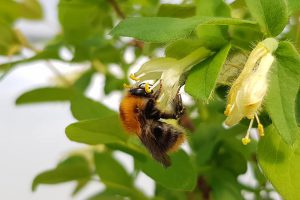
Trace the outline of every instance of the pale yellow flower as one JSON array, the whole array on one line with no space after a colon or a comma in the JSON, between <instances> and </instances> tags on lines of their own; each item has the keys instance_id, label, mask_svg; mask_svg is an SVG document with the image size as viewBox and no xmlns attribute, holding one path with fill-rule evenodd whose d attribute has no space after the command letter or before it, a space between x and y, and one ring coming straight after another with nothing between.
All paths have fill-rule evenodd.
<instances>
[{"instance_id":1,"label":"pale yellow flower","mask_svg":"<svg viewBox=\"0 0 300 200\"><path fill-rule=\"evenodd\" d=\"M250 141L249 135L253 124L254 119L256 119L258 123L258 130L261 136L265 135L264 134L263 126L260 122L258 117L258 113L268 89L268 76L269 72L274 60L274 56L271 54L277 49L278 43L274 38L268 38L257 45L251 53L241 73L232 86L229 92L228 97L228 103L225 112L224 112L227 117L224 123L228 128L237 124L245 117L251 120L246 136L242 140L243 144L247 145Z\"/></svg>"}]
</instances>

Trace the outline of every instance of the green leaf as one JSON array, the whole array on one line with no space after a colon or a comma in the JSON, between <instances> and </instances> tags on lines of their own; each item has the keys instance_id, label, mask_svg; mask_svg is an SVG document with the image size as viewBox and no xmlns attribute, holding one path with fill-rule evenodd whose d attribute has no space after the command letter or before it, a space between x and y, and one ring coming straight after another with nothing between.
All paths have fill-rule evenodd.
<instances>
[{"instance_id":1,"label":"green leaf","mask_svg":"<svg viewBox=\"0 0 300 200\"><path fill-rule=\"evenodd\" d=\"M122 127L119 119L118 115L113 115L109 116L106 116L98 119L90 120L83 121L71 124L67 127L65 131L68 138L73 141L92 145L99 144L103 144L126 141L125 140L127 136Z\"/></svg>"},{"instance_id":2,"label":"green leaf","mask_svg":"<svg viewBox=\"0 0 300 200\"><path fill-rule=\"evenodd\" d=\"M74 155L70 157L58 164L56 168L43 172L36 176L32 184L32 190L35 191L39 184L54 184L61 183L65 182L90 178L92 174L88 161L84 158L83 157Z\"/></svg>"},{"instance_id":3,"label":"green leaf","mask_svg":"<svg viewBox=\"0 0 300 200\"><path fill-rule=\"evenodd\" d=\"M264 38L263 33L259 30L261 29L255 29L247 27L237 26L233 26L235 27L230 27L229 32L231 40L231 44L240 48L248 51L251 52L253 48L253 41L261 41L262 38Z\"/></svg>"},{"instance_id":4,"label":"green leaf","mask_svg":"<svg viewBox=\"0 0 300 200\"><path fill-rule=\"evenodd\" d=\"M124 200L124 197L114 194L106 194L105 191L98 194L94 195L93 196L88 198L87 200Z\"/></svg>"},{"instance_id":5,"label":"green leaf","mask_svg":"<svg viewBox=\"0 0 300 200\"><path fill-rule=\"evenodd\" d=\"M96 170L97 175L99 176L101 180L106 186L106 190L97 197L96 199L102 199L98 197L110 196L112 197L116 195L120 195L126 197L131 197L130 199L136 200L140 200L147 199L140 191L136 190L133 186L133 181L132 177L128 174L121 164L115 160L112 156L110 152L95 152L94 155Z\"/></svg>"},{"instance_id":6,"label":"green leaf","mask_svg":"<svg viewBox=\"0 0 300 200\"><path fill-rule=\"evenodd\" d=\"M96 43L95 43L90 47L94 48L96 47L95 51L92 53L92 57L96 59L98 59L103 63L120 63L123 55L123 51L116 47L114 45L111 41L107 40L104 40L103 44L99 45ZM93 41L89 42L92 43ZM97 35L96 37L98 37Z\"/></svg>"},{"instance_id":7,"label":"green leaf","mask_svg":"<svg viewBox=\"0 0 300 200\"><path fill-rule=\"evenodd\" d=\"M115 63L121 62L120 61L120 59L122 54L122 50L119 49L114 46L111 40L108 40L102 37L99 37L99 35L95 35L90 37L85 40L80 39L80 44L76 44L74 51L74 55L72 61L73 62L80 62L88 60L92 60L92 64L96 61L101 61L100 64Z\"/></svg>"},{"instance_id":8,"label":"green leaf","mask_svg":"<svg viewBox=\"0 0 300 200\"><path fill-rule=\"evenodd\" d=\"M187 197L185 193L181 191L173 190L166 189L166 188L159 185L156 185L155 192L155 197L157 197L151 200L187 200ZM195 193L193 191L193 197L195 197ZM200 198L196 198L194 199L199 199L203 200Z\"/></svg>"},{"instance_id":9,"label":"green leaf","mask_svg":"<svg viewBox=\"0 0 300 200\"><path fill-rule=\"evenodd\" d=\"M78 180L76 184L76 186L73 191L72 194L72 196L75 196L87 186L90 180L91 179L80 179L82 180Z\"/></svg>"},{"instance_id":10,"label":"green leaf","mask_svg":"<svg viewBox=\"0 0 300 200\"><path fill-rule=\"evenodd\" d=\"M263 32L268 35L271 36L276 36L281 33L288 22L288 11L287 4L285 0L245 0L248 7L252 16L253 16L261 27Z\"/></svg>"},{"instance_id":11,"label":"green leaf","mask_svg":"<svg viewBox=\"0 0 300 200\"><path fill-rule=\"evenodd\" d=\"M112 91L121 90L125 87L123 85L125 81L125 79L120 79L109 73L107 73L105 77L105 81L104 90L105 94L108 94L112 92Z\"/></svg>"},{"instance_id":12,"label":"green leaf","mask_svg":"<svg viewBox=\"0 0 300 200\"><path fill-rule=\"evenodd\" d=\"M178 152L171 154L172 165L168 168L164 168L161 164L156 161L152 159L149 159L145 162L141 162L137 161L137 166L141 168L144 173L146 174L159 184L167 188L172 189L178 190L189 191L193 190L196 184L197 175L192 164L188 155L184 151L180 150Z\"/></svg>"},{"instance_id":13,"label":"green leaf","mask_svg":"<svg viewBox=\"0 0 300 200\"><path fill-rule=\"evenodd\" d=\"M128 18L119 23L111 32L111 35L116 36L122 36L133 37L144 41L151 42L167 42L178 39L184 38L190 35L193 30L199 25L248 25L252 25L256 22L245 20L235 19L231 18L213 17L198 17L182 19L177 18L163 17L137 17L135 18Z\"/></svg>"},{"instance_id":14,"label":"green leaf","mask_svg":"<svg viewBox=\"0 0 300 200\"><path fill-rule=\"evenodd\" d=\"M206 175L207 171L207 166L213 163L220 167L221 167L234 174L238 175L246 172L247 166L247 159L251 159L253 155L256 151L256 147L255 143L251 143L247 148L243 147L242 142L236 137L241 133L246 133L246 129L243 125L238 125L230 129L224 129L222 126L222 121L224 120L224 116L211 113L214 120L211 122L199 123L197 129L190 139L190 145L193 150L196 154L195 159L199 173ZM254 147L254 151L248 153L250 147ZM222 118L218 118L222 116ZM231 163L235 163L234 165Z\"/></svg>"},{"instance_id":15,"label":"green leaf","mask_svg":"<svg viewBox=\"0 0 300 200\"><path fill-rule=\"evenodd\" d=\"M93 197L87 199L90 200L123 200L127 199L134 200L149 200L143 193L136 189L132 187L128 187L125 185L114 184L110 183L106 183L106 189L105 191L93 196Z\"/></svg>"},{"instance_id":16,"label":"green leaf","mask_svg":"<svg viewBox=\"0 0 300 200\"><path fill-rule=\"evenodd\" d=\"M298 125L299 127L300 125L300 92L299 90L296 100L296 117Z\"/></svg>"},{"instance_id":17,"label":"green leaf","mask_svg":"<svg viewBox=\"0 0 300 200\"><path fill-rule=\"evenodd\" d=\"M289 10L289 14L293 14L300 10L300 1L298 0L287 0L287 2Z\"/></svg>"},{"instance_id":18,"label":"green leaf","mask_svg":"<svg viewBox=\"0 0 300 200\"><path fill-rule=\"evenodd\" d=\"M20 13L22 17L29 19L42 19L43 15L43 10L41 5L39 1L37 0L24 0L20 6L20 8L19 15Z\"/></svg>"},{"instance_id":19,"label":"green leaf","mask_svg":"<svg viewBox=\"0 0 300 200\"><path fill-rule=\"evenodd\" d=\"M221 167L221 166L228 171L237 176L242 174L246 173L247 169L247 161L239 151L234 150L229 146L224 146L225 149L224 152L220 152L215 158L217 161L217 166ZM240 148L242 148L242 145L240 145ZM234 164L234 165L232 164L233 162Z\"/></svg>"},{"instance_id":20,"label":"green leaf","mask_svg":"<svg viewBox=\"0 0 300 200\"><path fill-rule=\"evenodd\" d=\"M264 173L268 179L279 193L282 195L283 199L289 200L300 199L300 186L299 182L300 178L300 173L298 173L300 166L300 155L296 148L288 145L282 140L277 130L274 126L269 126L266 130L265 137L261 138L259 142L258 149L258 160L261 167ZM299 138L296 142L299 143Z\"/></svg>"},{"instance_id":21,"label":"green leaf","mask_svg":"<svg viewBox=\"0 0 300 200\"><path fill-rule=\"evenodd\" d=\"M294 144L295 140L300 136L300 132L297 126L296 118L295 113L295 105L296 97L298 93L300 82L300 56L295 49L291 43L287 42L281 42L276 52L276 63L272 66L270 74L269 89L266 99L266 108L271 118L274 125L278 131L284 141L291 145Z\"/></svg>"},{"instance_id":22,"label":"green leaf","mask_svg":"<svg viewBox=\"0 0 300 200\"><path fill-rule=\"evenodd\" d=\"M108 1L103 1L91 0L87 1L83 0L71 0L73 1L65 0L60 0L58 6L58 13L59 21L62 26L65 40L69 43L77 45L83 42L94 35L98 34L103 32L106 25L110 26L111 19L108 15L109 12L107 12L109 8L107 2Z\"/></svg>"},{"instance_id":23,"label":"green leaf","mask_svg":"<svg viewBox=\"0 0 300 200\"><path fill-rule=\"evenodd\" d=\"M147 159L147 155L146 150L145 152L143 148L127 141L126 143L118 143L106 144L107 147L113 150L118 150L126 153L141 161L145 161Z\"/></svg>"},{"instance_id":24,"label":"green leaf","mask_svg":"<svg viewBox=\"0 0 300 200\"><path fill-rule=\"evenodd\" d=\"M93 70L88 70L86 71L74 82L73 87L77 90L81 92L83 92L87 89L91 82L94 72Z\"/></svg>"},{"instance_id":25,"label":"green leaf","mask_svg":"<svg viewBox=\"0 0 300 200\"><path fill-rule=\"evenodd\" d=\"M66 101L72 99L74 93L73 92L73 91L67 88L49 87L45 87L47 88L40 88L36 89L26 92L17 98L16 103L18 105L23 104L36 103L40 103L58 101Z\"/></svg>"},{"instance_id":26,"label":"green leaf","mask_svg":"<svg viewBox=\"0 0 300 200\"><path fill-rule=\"evenodd\" d=\"M228 6L224 1L220 0L213 0L209 1L201 0L195 0L195 5L196 3L197 8L196 12L197 16L217 16L230 17L230 10Z\"/></svg>"},{"instance_id":27,"label":"green leaf","mask_svg":"<svg viewBox=\"0 0 300 200\"><path fill-rule=\"evenodd\" d=\"M111 110L99 102L95 101L80 94L77 94L71 101L71 111L73 116L78 120L83 120L97 118L103 117L115 114L115 112Z\"/></svg>"},{"instance_id":28,"label":"green leaf","mask_svg":"<svg viewBox=\"0 0 300 200\"><path fill-rule=\"evenodd\" d=\"M60 37L59 36L55 38L50 42L50 43L45 46L43 50L38 52L38 53L31 57L2 64L0 64L0 71L7 71L19 64L22 64L31 62L39 60L55 59L59 60L61 59L59 53L60 50L62 46L62 42ZM0 26L0 38L1 40L1 28L4 28ZM1 50L1 41L0 43L0 52ZM0 25L1 23L1 18L0 20ZM5 39L2 38L4 41ZM9 36L12 37L12 35ZM0 53L1 55L1 51Z\"/></svg>"},{"instance_id":29,"label":"green leaf","mask_svg":"<svg viewBox=\"0 0 300 200\"><path fill-rule=\"evenodd\" d=\"M200 167L204 165L207 165L207 162L212 159L213 153L215 152L219 142L218 134L223 134L222 132L226 131L221 127L221 126L219 122L215 123L217 124L205 123L199 123L196 130L194 134L192 134L190 139L189 142L191 147L196 154L195 156L197 167Z\"/></svg>"},{"instance_id":30,"label":"green leaf","mask_svg":"<svg viewBox=\"0 0 300 200\"><path fill-rule=\"evenodd\" d=\"M205 44L197 39L181 39L172 43L166 47L165 51L166 57L172 57L178 59L180 59L186 56L195 50L201 47L202 46Z\"/></svg>"},{"instance_id":31,"label":"green leaf","mask_svg":"<svg viewBox=\"0 0 300 200\"><path fill-rule=\"evenodd\" d=\"M61 49L63 44L62 43L62 39L59 37L55 37L50 43L45 46L43 50L39 52L34 56L30 58L26 59L28 60L25 59L25 62L29 62L38 60L53 59L61 59L59 53L60 55L60 49Z\"/></svg>"},{"instance_id":32,"label":"green leaf","mask_svg":"<svg viewBox=\"0 0 300 200\"><path fill-rule=\"evenodd\" d=\"M162 17L168 17L185 18L194 16L196 12L196 8L194 5L186 4L161 4L158 10L157 16Z\"/></svg>"},{"instance_id":33,"label":"green leaf","mask_svg":"<svg viewBox=\"0 0 300 200\"><path fill-rule=\"evenodd\" d=\"M107 183L105 182L112 183L122 185L128 187L132 186L133 183L132 178L126 171L120 163L115 160L109 152L95 152L94 155L96 170L97 175L99 176L102 182Z\"/></svg>"},{"instance_id":34,"label":"green leaf","mask_svg":"<svg viewBox=\"0 0 300 200\"><path fill-rule=\"evenodd\" d=\"M223 133L227 135L222 135L222 140L224 148L228 149L228 150L233 157L228 159L229 160L237 158L240 162L239 164L233 165L226 161L228 163L227 168L229 168L238 173L244 173L247 167L245 161L248 160L253 160L253 155L256 154L257 146L257 142L255 141L251 141L251 143L247 145L247 147L244 146L241 141L241 137L245 134L247 130L247 126L243 125L238 126L240 127L236 127L232 129L228 130L228 133ZM234 135L239 135L238 139L236 136L234 139ZM233 135L228 136L228 134L231 134Z\"/></svg>"},{"instance_id":35,"label":"green leaf","mask_svg":"<svg viewBox=\"0 0 300 200\"><path fill-rule=\"evenodd\" d=\"M223 169L218 168L213 170L212 175L211 185L212 187L212 196L214 200L238 200L242 200L244 199L241 193L237 180L236 176L233 175L229 172Z\"/></svg>"},{"instance_id":36,"label":"green leaf","mask_svg":"<svg viewBox=\"0 0 300 200\"><path fill-rule=\"evenodd\" d=\"M144 16L152 16L156 14L158 6L160 3L160 1L158 0L131 0L127 1L119 1L118 3L122 9L120 9L129 16L139 15ZM137 8L138 6L138 10Z\"/></svg>"},{"instance_id":37,"label":"green leaf","mask_svg":"<svg viewBox=\"0 0 300 200\"><path fill-rule=\"evenodd\" d=\"M224 33L226 30L222 32L222 28L221 30L220 27L215 26L211 26L201 25L196 28L196 34L198 38L199 42L203 43L204 46L213 49L218 49L227 44L228 42L226 39L226 37L227 33Z\"/></svg>"},{"instance_id":38,"label":"green leaf","mask_svg":"<svg viewBox=\"0 0 300 200\"><path fill-rule=\"evenodd\" d=\"M4 0L1 2L0 13L1 17L5 17L7 21L12 22L18 19L18 18L37 19L41 19L43 15L42 7L41 6L38 0L28 0L18 1Z\"/></svg>"},{"instance_id":39,"label":"green leaf","mask_svg":"<svg viewBox=\"0 0 300 200\"><path fill-rule=\"evenodd\" d=\"M213 57L209 58L195 66L191 71L187 79L185 86L185 91L197 99L200 99L204 101L208 101L212 94L213 94L216 84L217 79L220 72L229 52L231 45L227 45L222 49L215 55Z\"/></svg>"},{"instance_id":40,"label":"green leaf","mask_svg":"<svg viewBox=\"0 0 300 200\"><path fill-rule=\"evenodd\" d=\"M0 18L0 55L12 55L16 53L20 50L22 44L21 43L18 38L16 33L9 24Z\"/></svg>"},{"instance_id":41,"label":"green leaf","mask_svg":"<svg viewBox=\"0 0 300 200\"><path fill-rule=\"evenodd\" d=\"M227 31L228 27L220 26L215 26L199 25L196 29L196 34L199 40L206 46L214 49L223 47L226 43L228 43L226 39L228 35ZM208 1L204 0L196 0L197 12L197 16L218 17L230 17L230 10L227 4L222 0L212 0Z\"/></svg>"}]
</instances>

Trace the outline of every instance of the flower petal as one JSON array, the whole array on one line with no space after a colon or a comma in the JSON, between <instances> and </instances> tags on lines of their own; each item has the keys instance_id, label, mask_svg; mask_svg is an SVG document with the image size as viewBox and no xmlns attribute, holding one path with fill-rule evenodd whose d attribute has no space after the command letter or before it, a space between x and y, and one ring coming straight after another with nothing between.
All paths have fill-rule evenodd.
<instances>
[{"instance_id":1,"label":"flower petal","mask_svg":"<svg viewBox=\"0 0 300 200\"><path fill-rule=\"evenodd\" d=\"M146 74L155 72L156 73L161 73L166 70L177 65L177 60L173 58L155 58L143 64L139 70L135 73L135 76L139 76L142 74Z\"/></svg>"},{"instance_id":2,"label":"flower petal","mask_svg":"<svg viewBox=\"0 0 300 200\"><path fill-rule=\"evenodd\" d=\"M242 112L238 108L236 105L233 105L233 107L230 113L226 119L224 123L226 126L231 127L239 123L244 116Z\"/></svg>"}]
</instances>

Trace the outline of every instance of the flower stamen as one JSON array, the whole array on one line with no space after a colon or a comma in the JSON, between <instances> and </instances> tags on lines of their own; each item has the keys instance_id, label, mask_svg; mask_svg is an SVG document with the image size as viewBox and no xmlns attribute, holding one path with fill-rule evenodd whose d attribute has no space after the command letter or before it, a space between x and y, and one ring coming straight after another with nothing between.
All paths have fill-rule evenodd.
<instances>
[{"instance_id":1,"label":"flower stamen","mask_svg":"<svg viewBox=\"0 0 300 200\"><path fill-rule=\"evenodd\" d=\"M131 85L124 83L123 82L123 87L127 89L131 88Z\"/></svg>"},{"instance_id":2,"label":"flower stamen","mask_svg":"<svg viewBox=\"0 0 300 200\"><path fill-rule=\"evenodd\" d=\"M145 83L145 89L146 93L151 93L152 91L149 86L149 83Z\"/></svg>"},{"instance_id":3,"label":"flower stamen","mask_svg":"<svg viewBox=\"0 0 300 200\"><path fill-rule=\"evenodd\" d=\"M232 109L232 105L230 104L229 103L226 107L225 112L224 110L224 115L227 116L231 113Z\"/></svg>"},{"instance_id":4,"label":"flower stamen","mask_svg":"<svg viewBox=\"0 0 300 200\"><path fill-rule=\"evenodd\" d=\"M258 116L256 112L255 117L258 124L258 127L257 127L259 134L261 137L264 136L264 128L262 124L261 124Z\"/></svg>"},{"instance_id":5,"label":"flower stamen","mask_svg":"<svg viewBox=\"0 0 300 200\"><path fill-rule=\"evenodd\" d=\"M150 88L151 92L159 83L160 85L161 80L159 80L155 82Z\"/></svg>"},{"instance_id":6,"label":"flower stamen","mask_svg":"<svg viewBox=\"0 0 300 200\"><path fill-rule=\"evenodd\" d=\"M258 131L260 136L263 137L264 135L264 128L262 124L258 124Z\"/></svg>"},{"instance_id":7,"label":"flower stamen","mask_svg":"<svg viewBox=\"0 0 300 200\"><path fill-rule=\"evenodd\" d=\"M252 140L248 137L244 137L243 139L242 137L242 141L243 145L246 145L250 143L251 141Z\"/></svg>"},{"instance_id":8,"label":"flower stamen","mask_svg":"<svg viewBox=\"0 0 300 200\"><path fill-rule=\"evenodd\" d=\"M242 138L242 143L245 145L249 144L251 141L250 136L250 132L253 125L254 118L252 118L250 122L249 126L247 130L247 132L244 138Z\"/></svg>"},{"instance_id":9,"label":"flower stamen","mask_svg":"<svg viewBox=\"0 0 300 200\"><path fill-rule=\"evenodd\" d=\"M145 73L143 73L138 76L133 75L135 74L130 74L129 78L130 76L130 80L131 79L135 81L139 81L141 77L145 75Z\"/></svg>"}]
</instances>

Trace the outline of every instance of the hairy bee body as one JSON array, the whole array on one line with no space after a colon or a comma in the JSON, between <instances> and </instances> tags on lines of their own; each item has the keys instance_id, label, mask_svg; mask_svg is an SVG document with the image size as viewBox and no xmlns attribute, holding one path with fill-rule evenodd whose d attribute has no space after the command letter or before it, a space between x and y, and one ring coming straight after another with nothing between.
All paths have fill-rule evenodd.
<instances>
[{"instance_id":1,"label":"hairy bee body","mask_svg":"<svg viewBox=\"0 0 300 200\"><path fill-rule=\"evenodd\" d=\"M185 140L185 135L182 130L179 129L174 126L163 121L163 119L178 119L182 115L183 109L181 102L181 98L176 99L174 102L176 112L172 113L164 113L156 108L156 100L159 94L159 90L157 93L146 93L144 88L140 87L130 89L128 93L121 102L120 107L120 117L123 125L126 130L131 133L135 133L139 138L143 144L148 150L152 154L153 158L160 162L165 166L169 166L171 163L170 159L167 153L171 152L176 151L179 147Z\"/></svg>"},{"instance_id":2,"label":"hairy bee body","mask_svg":"<svg viewBox=\"0 0 300 200\"><path fill-rule=\"evenodd\" d=\"M141 129L139 117L137 112L139 111L137 110L143 110L146 104L146 100L147 101L145 98L134 96L129 94L121 101L120 108L120 116L123 126L127 132L132 133L136 133L139 137L141 133Z\"/></svg>"},{"instance_id":3,"label":"hairy bee body","mask_svg":"<svg viewBox=\"0 0 300 200\"><path fill-rule=\"evenodd\" d=\"M171 164L169 158L166 154L172 152L176 151L185 140L185 135L181 130L177 129L171 125L164 122L159 121L155 120L148 120L144 125L142 129L141 137L140 138L143 144L148 148L152 155L154 159L158 160L159 161L166 166L168 166Z\"/></svg>"}]
</instances>

